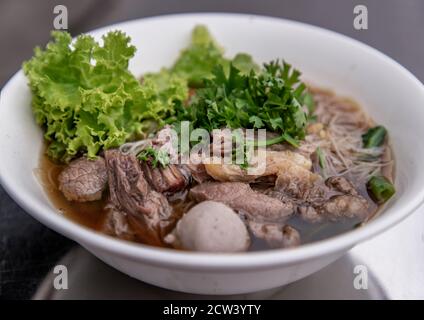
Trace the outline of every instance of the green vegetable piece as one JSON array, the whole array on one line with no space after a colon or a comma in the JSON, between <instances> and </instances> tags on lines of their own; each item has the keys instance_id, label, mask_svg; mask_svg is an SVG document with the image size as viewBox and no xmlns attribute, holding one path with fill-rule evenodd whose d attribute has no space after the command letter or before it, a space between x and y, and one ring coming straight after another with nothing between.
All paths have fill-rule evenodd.
<instances>
[{"instance_id":1,"label":"green vegetable piece","mask_svg":"<svg viewBox=\"0 0 424 320\"><path fill-rule=\"evenodd\" d=\"M318 162L320 169L321 167L322 173L322 175L326 180L327 176L327 163L325 158L325 154L323 150L319 147L317 147L316 152L316 154L318 158Z\"/></svg>"},{"instance_id":2,"label":"green vegetable piece","mask_svg":"<svg viewBox=\"0 0 424 320\"><path fill-rule=\"evenodd\" d=\"M146 80L144 86L128 71L128 65L136 50L130 43L130 38L120 31L110 32L103 37L103 46L96 42L91 36L81 35L73 42L70 33L55 31L52 34L53 39L44 50L36 47L34 57L23 64L23 69L29 81L29 85L32 92L32 107L37 123L45 128L45 139L50 143L47 151L50 157L65 163L80 154L85 154L90 158L94 158L100 150L119 146L129 139L146 135L152 128L162 124L162 119L173 115L177 106L187 99L188 89L185 81L170 75L166 78L167 84L160 86L158 81Z\"/></svg>"},{"instance_id":3,"label":"green vegetable piece","mask_svg":"<svg viewBox=\"0 0 424 320\"><path fill-rule=\"evenodd\" d=\"M258 72L260 71L260 67L254 62L252 57L248 54L243 53L239 53L233 58L232 63L242 74L248 75L251 71Z\"/></svg>"},{"instance_id":4,"label":"green vegetable piece","mask_svg":"<svg viewBox=\"0 0 424 320\"><path fill-rule=\"evenodd\" d=\"M374 199L376 203L381 204L385 203L388 200L395 194L395 188L391 182L386 178L383 176L372 176L368 182L367 184L367 188L368 192L373 199Z\"/></svg>"},{"instance_id":5,"label":"green vegetable piece","mask_svg":"<svg viewBox=\"0 0 424 320\"><path fill-rule=\"evenodd\" d=\"M307 107L308 111L308 120L311 122L315 121L313 113L314 113L315 109L315 103L312 94L311 95L308 91L304 96L303 100L303 104Z\"/></svg>"},{"instance_id":6,"label":"green vegetable piece","mask_svg":"<svg viewBox=\"0 0 424 320\"><path fill-rule=\"evenodd\" d=\"M204 25L198 25L192 30L191 41L187 48L183 50L175 63L168 71L172 74L177 75L187 80L190 87L196 88L203 87L205 79L211 79L213 76L213 71L216 66L222 66L226 75L228 76L230 61L244 74L249 74L252 70L258 72L260 68L253 60L250 55L243 53L238 54L231 60L224 57L224 51L217 43L208 30Z\"/></svg>"},{"instance_id":7,"label":"green vegetable piece","mask_svg":"<svg viewBox=\"0 0 424 320\"><path fill-rule=\"evenodd\" d=\"M319 147L317 147L316 152L317 153L319 166L321 167L321 169L325 170L326 168L325 156L321 148Z\"/></svg>"},{"instance_id":8,"label":"green vegetable piece","mask_svg":"<svg viewBox=\"0 0 424 320\"><path fill-rule=\"evenodd\" d=\"M223 49L218 46L206 27L202 25L197 25L192 32L191 42L187 48L182 51L178 59L170 70L171 73L178 75L187 80L190 87L202 87L204 83L204 79L210 78L212 75L212 71L215 66L218 65L228 64L228 60L223 57Z\"/></svg>"},{"instance_id":9,"label":"green vegetable piece","mask_svg":"<svg viewBox=\"0 0 424 320\"><path fill-rule=\"evenodd\" d=\"M153 148L153 147L149 147L137 154L137 158L142 161L151 161L152 166L155 168L160 164L162 167L166 167L170 162L169 154L164 150L160 149L158 150Z\"/></svg>"},{"instance_id":10,"label":"green vegetable piece","mask_svg":"<svg viewBox=\"0 0 424 320\"><path fill-rule=\"evenodd\" d=\"M384 142L387 134L387 130L382 126L375 126L377 127L370 128L366 133L362 135L363 144L364 148L370 148L377 147L381 146Z\"/></svg>"},{"instance_id":11,"label":"green vegetable piece","mask_svg":"<svg viewBox=\"0 0 424 320\"><path fill-rule=\"evenodd\" d=\"M289 64L275 61L265 65L261 71L255 73L253 68L248 75L243 73L231 62L227 73L223 65L217 65L213 71L213 78L205 80L203 88L197 90L196 96L188 107L178 111L177 119L191 121L194 128L203 128L209 131L219 128L226 127L234 129L243 128L263 128L280 134L277 140L267 141L267 145L285 141L297 147L300 140L304 138L307 119L302 105L306 87L300 80L300 74L297 70L293 70Z\"/></svg>"}]
</instances>

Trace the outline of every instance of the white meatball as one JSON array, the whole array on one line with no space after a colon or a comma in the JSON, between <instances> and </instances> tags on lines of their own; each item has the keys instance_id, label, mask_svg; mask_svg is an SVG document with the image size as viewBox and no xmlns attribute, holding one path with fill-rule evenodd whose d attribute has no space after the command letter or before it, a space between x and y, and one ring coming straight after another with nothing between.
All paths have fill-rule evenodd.
<instances>
[{"instance_id":1,"label":"white meatball","mask_svg":"<svg viewBox=\"0 0 424 320\"><path fill-rule=\"evenodd\" d=\"M213 201L205 201L198 204L188 211L179 221L174 231L166 237L165 241L171 243L175 246L190 250L208 252L237 252L246 251L250 244L250 239L249 234L245 225L239 216L229 207L221 203Z\"/></svg>"}]
</instances>

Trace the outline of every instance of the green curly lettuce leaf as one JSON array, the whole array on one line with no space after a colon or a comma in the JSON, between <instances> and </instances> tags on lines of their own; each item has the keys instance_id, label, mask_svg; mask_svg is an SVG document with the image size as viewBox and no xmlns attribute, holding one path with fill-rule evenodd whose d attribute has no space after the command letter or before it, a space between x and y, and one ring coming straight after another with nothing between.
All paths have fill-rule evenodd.
<instances>
[{"instance_id":1,"label":"green curly lettuce leaf","mask_svg":"<svg viewBox=\"0 0 424 320\"><path fill-rule=\"evenodd\" d=\"M181 51L181 54L173 66L170 70L171 74L176 74L188 80L189 85L192 87L202 87L204 80L211 77L213 68L217 65L228 65L228 61L223 57L223 50L215 41L206 27L202 25L198 25L192 30L191 42L188 47Z\"/></svg>"},{"instance_id":2,"label":"green curly lettuce leaf","mask_svg":"<svg viewBox=\"0 0 424 320\"><path fill-rule=\"evenodd\" d=\"M73 43L70 34L64 32L52 31L53 41L48 44L45 50L36 47L34 57L22 65L33 95L32 106L37 123L45 128L45 138L50 142L47 151L51 158L66 162L83 152L92 159L103 149L119 146L127 140L146 134L153 127L163 124L163 119L173 114L175 106L187 99L188 90L186 81L180 77L169 75L166 86L161 88L153 81L147 81L142 85L128 70L129 60L134 56L136 48L130 44L130 38L118 31L108 33L103 38L103 46L96 42L91 36L81 35Z\"/></svg>"},{"instance_id":3,"label":"green curly lettuce leaf","mask_svg":"<svg viewBox=\"0 0 424 320\"><path fill-rule=\"evenodd\" d=\"M171 75L177 76L183 79L187 80L189 86L193 88L204 87L205 80L213 78L213 70L218 65L222 66L227 75L230 69L230 61L244 74L249 74L252 70L257 72L261 69L253 60L251 56L245 53L239 53L231 60L224 57L224 51L221 46L217 43L210 33L206 26L202 25L197 25L193 30L191 36L191 40L188 46L182 50L179 56L171 68L164 68L159 72L146 75L146 77L150 77L154 82L158 83L162 86L166 85L166 79Z\"/></svg>"},{"instance_id":4,"label":"green curly lettuce leaf","mask_svg":"<svg viewBox=\"0 0 424 320\"><path fill-rule=\"evenodd\" d=\"M248 54L244 53L239 53L234 57L232 61L232 65L239 70L241 74L248 75L253 71L253 72L258 73L260 72L260 68L259 65L254 62L252 57ZM228 70L227 73L229 72L229 67Z\"/></svg>"}]
</instances>

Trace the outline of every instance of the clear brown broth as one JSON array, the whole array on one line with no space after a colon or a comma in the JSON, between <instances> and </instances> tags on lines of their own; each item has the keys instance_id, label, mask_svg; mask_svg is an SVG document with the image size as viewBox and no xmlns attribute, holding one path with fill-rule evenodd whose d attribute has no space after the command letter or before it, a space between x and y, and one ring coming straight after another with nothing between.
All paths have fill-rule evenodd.
<instances>
[{"instance_id":1,"label":"clear brown broth","mask_svg":"<svg viewBox=\"0 0 424 320\"><path fill-rule=\"evenodd\" d=\"M37 175L49 199L55 208L56 208L64 215L77 223L96 230L100 230L105 218L106 214L104 209L106 201L106 193L102 200L89 202L76 202L67 200L58 188L58 176L65 166L65 165L55 163L43 152L40 158L40 163L37 171Z\"/></svg>"},{"instance_id":2,"label":"clear brown broth","mask_svg":"<svg viewBox=\"0 0 424 320\"><path fill-rule=\"evenodd\" d=\"M107 201L107 192L105 192L103 198L98 201L80 203L67 200L58 188L58 176L65 165L55 164L44 152L41 156L38 176L49 199L59 212L73 221L88 228L101 232L106 218L106 210L104 209ZM346 232L355 228L361 221L358 219L352 219L335 222L327 222L319 224L311 224L303 221L297 217L293 217L287 222L301 233L302 243L308 243L328 238ZM171 201L174 211L180 216L192 207L194 203L187 202L183 197ZM269 248L265 241L255 238L252 234L252 244L250 248L251 251L265 250ZM369 199L364 187L360 193ZM377 211L378 207L375 204L370 210Z\"/></svg>"}]
</instances>

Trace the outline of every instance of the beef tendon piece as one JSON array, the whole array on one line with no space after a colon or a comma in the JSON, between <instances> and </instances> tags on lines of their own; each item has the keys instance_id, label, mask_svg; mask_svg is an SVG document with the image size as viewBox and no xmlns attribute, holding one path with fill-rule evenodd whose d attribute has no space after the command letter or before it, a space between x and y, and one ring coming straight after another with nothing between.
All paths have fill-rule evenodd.
<instances>
[{"instance_id":1,"label":"beef tendon piece","mask_svg":"<svg viewBox=\"0 0 424 320\"><path fill-rule=\"evenodd\" d=\"M142 166L143 172L146 178L150 185L152 185L155 190L162 193L173 193L185 189L188 185L190 183L191 175L190 171L186 168L182 166L170 164L165 167L160 166L154 167L148 162L143 162L141 166Z\"/></svg>"},{"instance_id":2,"label":"beef tendon piece","mask_svg":"<svg viewBox=\"0 0 424 320\"><path fill-rule=\"evenodd\" d=\"M229 181L240 182L253 182L261 177L274 175L275 176L284 175L288 174L297 176L304 180L313 181L319 177L311 172L312 162L301 154L287 150L283 151L271 151L259 150L255 161L250 164L252 171L250 175L237 164L217 164L213 163L205 164L206 172L216 180L224 182ZM265 161L265 165L259 162L264 159Z\"/></svg>"},{"instance_id":3,"label":"beef tendon piece","mask_svg":"<svg viewBox=\"0 0 424 320\"><path fill-rule=\"evenodd\" d=\"M247 184L239 182L207 182L193 187L190 191L190 195L195 201L199 202L207 200L211 200L223 203L235 210L247 214L252 217L258 217L265 220L279 220L277 221L285 220L291 215L293 214L295 208L291 202L287 202L285 203L276 199L255 191Z\"/></svg>"},{"instance_id":4,"label":"beef tendon piece","mask_svg":"<svg viewBox=\"0 0 424 320\"><path fill-rule=\"evenodd\" d=\"M251 220L247 222L249 227L254 236L267 242L268 245L272 248L288 248L295 247L300 245L301 241L300 235L298 231L292 227L288 225L283 225L275 223L260 222L258 221Z\"/></svg>"},{"instance_id":5,"label":"beef tendon piece","mask_svg":"<svg viewBox=\"0 0 424 320\"><path fill-rule=\"evenodd\" d=\"M58 176L59 188L66 198L67 200L74 201L83 202L99 200L102 198L102 194L107 185L107 174L105 161L102 157L98 157L94 160L90 160L84 157L81 157L71 162Z\"/></svg>"},{"instance_id":6,"label":"beef tendon piece","mask_svg":"<svg viewBox=\"0 0 424 320\"><path fill-rule=\"evenodd\" d=\"M128 220L138 239L144 243L159 246L164 245L163 238L175 225L176 219L166 197L162 194L152 189L147 182L145 178L139 162L134 155L124 154L116 150L109 150L105 152L106 166L107 166L110 196L110 205L116 208L117 211L121 211L127 214Z\"/></svg>"}]
</instances>

